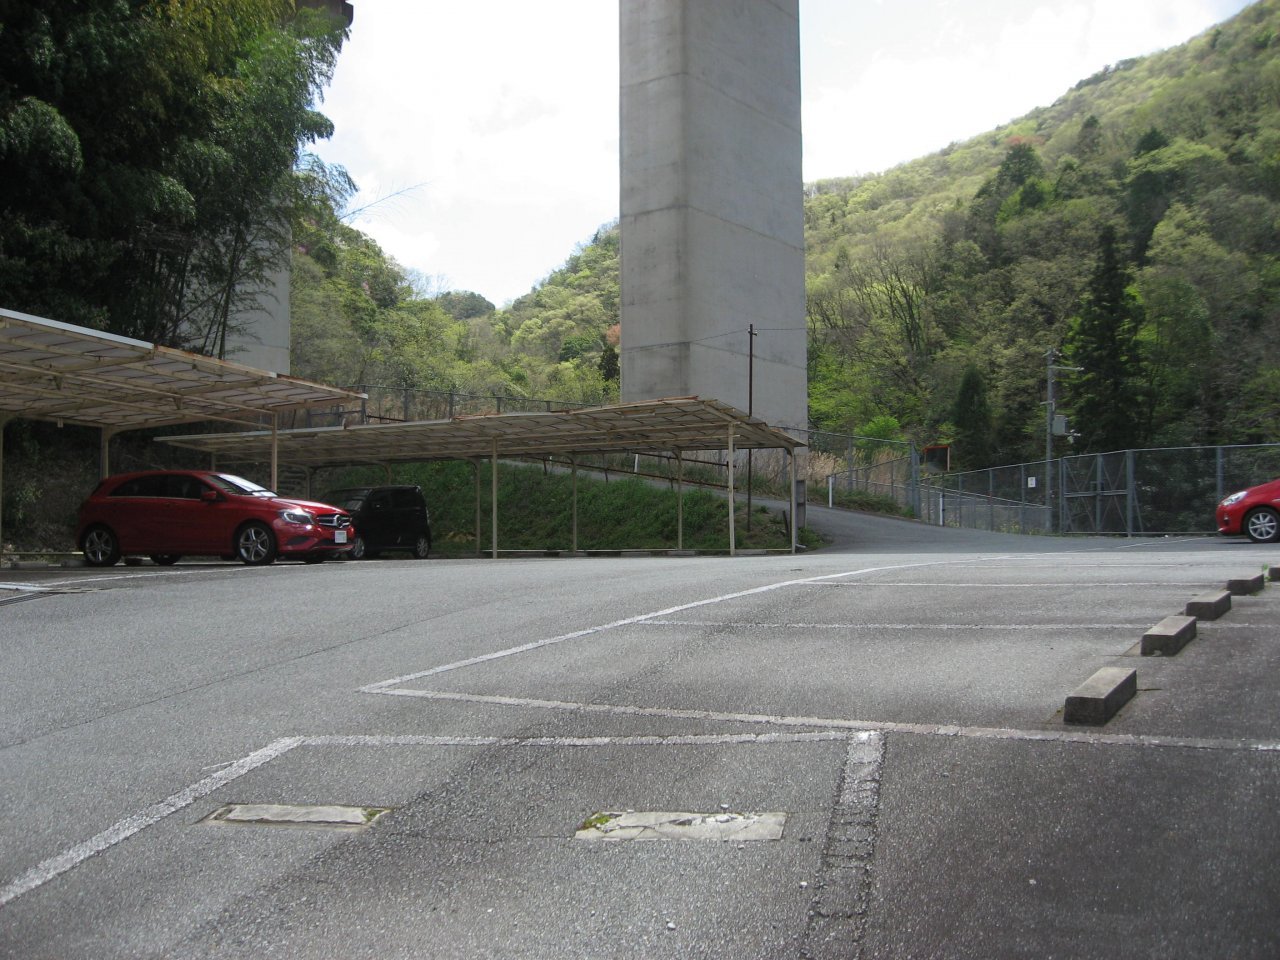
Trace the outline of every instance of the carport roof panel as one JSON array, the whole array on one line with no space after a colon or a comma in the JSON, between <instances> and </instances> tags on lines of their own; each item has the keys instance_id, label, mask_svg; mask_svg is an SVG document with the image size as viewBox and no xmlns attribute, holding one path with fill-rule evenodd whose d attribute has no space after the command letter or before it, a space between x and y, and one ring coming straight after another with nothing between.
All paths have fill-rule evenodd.
<instances>
[{"instance_id":1,"label":"carport roof panel","mask_svg":"<svg viewBox=\"0 0 1280 960\"><path fill-rule=\"evenodd\" d=\"M150 427L212 419L261 427L263 415L316 406L337 404L359 399L358 394L217 359L0 308L0 415L121 429Z\"/></svg>"},{"instance_id":2,"label":"carport roof panel","mask_svg":"<svg viewBox=\"0 0 1280 960\"><path fill-rule=\"evenodd\" d=\"M497 454L505 457L561 455L601 452L658 452L726 449L731 431L737 449L793 449L805 444L784 432L720 402L692 397L659 400L559 412L519 413L461 417L452 420L375 424L282 431L277 434L280 461L301 465L320 466L355 463L474 459ZM272 433L259 431L165 438L165 442L206 452L228 460L264 462L270 458Z\"/></svg>"}]
</instances>

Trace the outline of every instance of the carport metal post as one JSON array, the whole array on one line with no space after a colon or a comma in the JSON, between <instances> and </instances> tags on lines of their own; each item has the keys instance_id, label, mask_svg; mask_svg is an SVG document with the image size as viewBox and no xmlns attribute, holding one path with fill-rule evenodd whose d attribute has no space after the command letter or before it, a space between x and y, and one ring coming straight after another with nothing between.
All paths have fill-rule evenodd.
<instances>
[{"instance_id":1,"label":"carport metal post","mask_svg":"<svg viewBox=\"0 0 1280 960\"><path fill-rule=\"evenodd\" d=\"M491 553L492 559L498 559L498 448L497 437L492 438L491 455Z\"/></svg>"},{"instance_id":2,"label":"carport metal post","mask_svg":"<svg viewBox=\"0 0 1280 960\"><path fill-rule=\"evenodd\" d=\"M271 414L271 469L270 489L273 491L277 490L278 484L278 437L279 415L276 411Z\"/></svg>"},{"instance_id":3,"label":"carport metal post","mask_svg":"<svg viewBox=\"0 0 1280 960\"><path fill-rule=\"evenodd\" d=\"M109 448L109 444L112 437L117 431L107 427L101 427L100 432L99 480L104 479L110 475Z\"/></svg>"},{"instance_id":4,"label":"carport metal post","mask_svg":"<svg viewBox=\"0 0 1280 960\"><path fill-rule=\"evenodd\" d=\"M482 553L481 539L482 527L482 500L480 472L481 459L473 457L472 461L474 477L475 511L475 531L476 557L480 557Z\"/></svg>"},{"instance_id":5,"label":"carport metal post","mask_svg":"<svg viewBox=\"0 0 1280 960\"><path fill-rule=\"evenodd\" d=\"M727 469L729 520L729 553L731 557L736 555L735 522L734 469L734 428L732 424L728 427L728 452Z\"/></svg>"},{"instance_id":6,"label":"carport metal post","mask_svg":"<svg viewBox=\"0 0 1280 960\"><path fill-rule=\"evenodd\" d=\"M576 553L578 549L578 475L576 454L571 454L572 496L572 526L571 551Z\"/></svg>"},{"instance_id":7,"label":"carport metal post","mask_svg":"<svg viewBox=\"0 0 1280 960\"><path fill-rule=\"evenodd\" d=\"M796 459L793 448L788 448L785 452L788 458L788 475L790 494L789 502L790 514L790 553L795 554L797 543L797 518L796 479Z\"/></svg>"},{"instance_id":8,"label":"carport metal post","mask_svg":"<svg viewBox=\"0 0 1280 960\"><path fill-rule=\"evenodd\" d=\"M8 416L0 416L0 556L3 556L3 513L2 506L3 502L4 448L4 433L6 425L12 418Z\"/></svg>"},{"instance_id":9,"label":"carport metal post","mask_svg":"<svg viewBox=\"0 0 1280 960\"><path fill-rule=\"evenodd\" d=\"M682 452L679 448L675 452L677 463L677 550L683 550L683 466Z\"/></svg>"}]
</instances>

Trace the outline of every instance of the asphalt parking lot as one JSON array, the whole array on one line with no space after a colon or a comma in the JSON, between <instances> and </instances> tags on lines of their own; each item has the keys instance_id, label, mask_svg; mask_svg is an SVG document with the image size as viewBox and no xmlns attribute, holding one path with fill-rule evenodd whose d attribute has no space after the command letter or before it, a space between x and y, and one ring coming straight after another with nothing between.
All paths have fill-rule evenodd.
<instances>
[{"instance_id":1,"label":"asphalt parking lot","mask_svg":"<svg viewBox=\"0 0 1280 960\"><path fill-rule=\"evenodd\" d=\"M369 562L251 569L220 563L96 570L0 570L0 791L7 813L0 839L0 957L151 957L1273 957L1280 954L1280 815L1280 585L1240 598L1174 657L1140 657L1142 632L1204 591L1280 563L1280 553L1238 540L1082 541L981 535L814 511L835 539L830 548L800 556ZM1063 724L1063 699L1098 668L1136 668L1139 693L1103 728ZM607 840L582 827L620 824L629 812L663 822L665 834ZM742 833L744 823L767 814L783 825L776 839ZM359 822L336 822L339 805Z\"/></svg>"}]
</instances>

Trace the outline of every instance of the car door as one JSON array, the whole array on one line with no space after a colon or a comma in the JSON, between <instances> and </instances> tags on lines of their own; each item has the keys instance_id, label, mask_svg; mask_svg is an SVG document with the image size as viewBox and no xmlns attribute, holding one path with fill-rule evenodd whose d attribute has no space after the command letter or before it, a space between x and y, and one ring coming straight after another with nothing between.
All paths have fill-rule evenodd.
<instances>
[{"instance_id":1,"label":"car door","mask_svg":"<svg viewBox=\"0 0 1280 960\"><path fill-rule=\"evenodd\" d=\"M173 474L165 476L162 491L164 498L163 516L165 525L164 537L170 546L160 552L187 555L205 555L225 552L227 546L215 544L216 524L210 522L213 516L212 504L201 499L204 492L212 490L197 477L186 474Z\"/></svg>"},{"instance_id":2,"label":"car door","mask_svg":"<svg viewBox=\"0 0 1280 960\"><path fill-rule=\"evenodd\" d=\"M371 492L366 501L357 529L367 546L377 550L396 545L397 533L395 527L395 518L392 502L391 491L384 489L376 489Z\"/></svg>"},{"instance_id":3,"label":"car door","mask_svg":"<svg viewBox=\"0 0 1280 960\"><path fill-rule=\"evenodd\" d=\"M115 532L123 553L142 553L157 552L153 546L157 538L158 525L155 508L161 488L161 478L156 475L146 475L126 480L109 493L104 506L103 518Z\"/></svg>"}]
</instances>

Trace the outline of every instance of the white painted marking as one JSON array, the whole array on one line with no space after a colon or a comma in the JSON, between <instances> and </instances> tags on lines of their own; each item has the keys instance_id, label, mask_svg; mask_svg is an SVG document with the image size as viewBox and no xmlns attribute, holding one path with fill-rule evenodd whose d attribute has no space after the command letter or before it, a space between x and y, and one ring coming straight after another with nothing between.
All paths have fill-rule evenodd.
<instances>
[{"instance_id":1,"label":"white painted marking","mask_svg":"<svg viewBox=\"0 0 1280 960\"><path fill-rule=\"evenodd\" d=\"M872 738L877 734L870 731L854 732L829 730L809 733L789 733L649 736L642 735L586 737L511 737L399 735L370 736L350 735L328 735L307 737L305 746L382 747L427 746L489 747L494 746L529 747L667 746L704 746L766 744L841 741Z\"/></svg>"},{"instance_id":2,"label":"white painted marking","mask_svg":"<svg viewBox=\"0 0 1280 960\"><path fill-rule=\"evenodd\" d=\"M793 629L890 630L918 630L923 631L937 630L958 631L969 630L978 631L997 630L1022 631L1082 629L1087 630L1112 629L1145 629L1151 625L1145 620L1128 623L1084 623L989 624L869 623L796 623L736 622L731 626L744 628ZM723 621L652 620L643 622L642 626L670 626L704 628L717 628L727 626Z\"/></svg>"},{"instance_id":3,"label":"white painted marking","mask_svg":"<svg viewBox=\"0 0 1280 960\"><path fill-rule=\"evenodd\" d=\"M529 652L552 645L583 638L621 627L735 599L762 594L790 587L806 585L842 578L886 571L984 562L988 559L995 560L1008 559L1007 555L988 558L968 558L961 560L934 561L882 566L799 579L783 581L690 602L541 640L381 681L359 688L362 693L386 693L391 688L408 682Z\"/></svg>"},{"instance_id":4,"label":"white painted marking","mask_svg":"<svg viewBox=\"0 0 1280 960\"><path fill-rule=\"evenodd\" d=\"M77 866L86 859L115 845L251 771L277 758L303 743L303 737L281 738L234 763L230 766L143 810L118 822L101 833L41 863L0 890L0 907L31 891Z\"/></svg>"},{"instance_id":5,"label":"white painted marking","mask_svg":"<svg viewBox=\"0 0 1280 960\"><path fill-rule=\"evenodd\" d=\"M1171 583L1167 580L1161 581L1151 581L1111 582L1063 580L1030 582L962 582L940 581L873 581L853 583L822 583L813 585L828 587L904 587L916 589L955 588L1085 588L1095 589L1110 587L1130 588L1135 587L1159 587L1175 589L1185 589L1186 584Z\"/></svg>"},{"instance_id":6,"label":"white painted marking","mask_svg":"<svg viewBox=\"0 0 1280 960\"><path fill-rule=\"evenodd\" d=\"M917 724L837 718L734 713L591 703L581 703L436 691L402 689L380 691L385 695L437 700L576 712L734 723L898 733L933 736L964 737L980 739L1099 744L1148 747L1204 749L1249 752L1280 752L1280 741L1246 739L1234 740L1143 735L1105 734L1074 730L1026 730L938 724Z\"/></svg>"}]
</instances>

